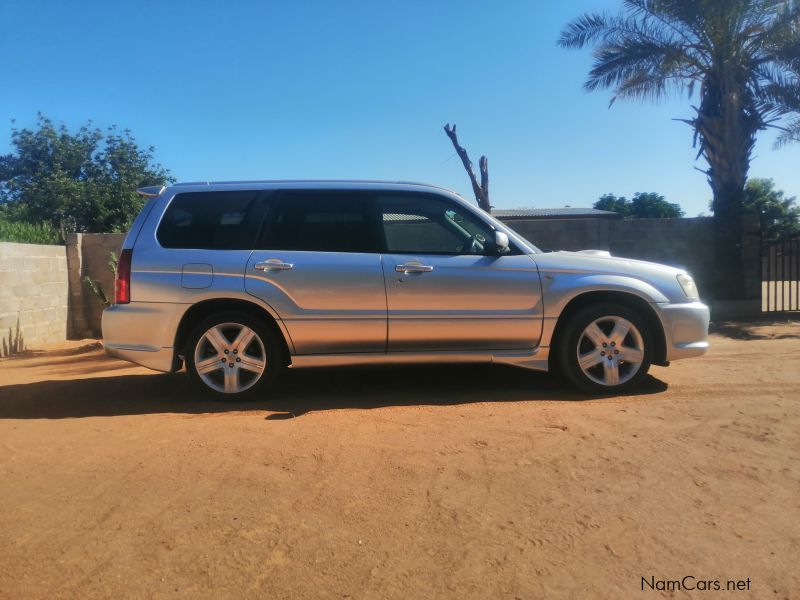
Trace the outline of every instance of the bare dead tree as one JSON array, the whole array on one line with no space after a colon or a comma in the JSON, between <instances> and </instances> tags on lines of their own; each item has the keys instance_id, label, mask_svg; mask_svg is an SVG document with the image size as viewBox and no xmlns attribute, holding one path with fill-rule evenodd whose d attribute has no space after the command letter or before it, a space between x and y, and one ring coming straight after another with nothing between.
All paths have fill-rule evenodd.
<instances>
[{"instance_id":1,"label":"bare dead tree","mask_svg":"<svg viewBox=\"0 0 800 600\"><path fill-rule=\"evenodd\" d=\"M466 150L459 144L456 132L456 123L451 126L449 123L444 126L444 130L451 141L457 154L458 154L469 177L476 200L480 208L490 214L492 206L489 201L489 187L488 160L485 155L480 157L479 161L480 183L478 181L471 161Z\"/></svg>"}]
</instances>

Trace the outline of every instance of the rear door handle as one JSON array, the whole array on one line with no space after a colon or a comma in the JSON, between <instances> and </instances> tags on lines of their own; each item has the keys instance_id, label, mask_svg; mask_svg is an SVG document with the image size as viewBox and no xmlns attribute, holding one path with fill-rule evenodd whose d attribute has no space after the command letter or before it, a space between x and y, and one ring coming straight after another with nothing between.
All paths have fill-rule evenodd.
<instances>
[{"instance_id":1,"label":"rear door handle","mask_svg":"<svg viewBox=\"0 0 800 600\"><path fill-rule=\"evenodd\" d=\"M433 271L433 266L428 265L424 265L416 261L412 261L404 264L396 265L395 270L402 273L425 273Z\"/></svg>"},{"instance_id":2,"label":"rear door handle","mask_svg":"<svg viewBox=\"0 0 800 600\"><path fill-rule=\"evenodd\" d=\"M292 269L294 265L291 263L284 262L279 259L273 258L266 261L261 262L257 262L254 266L255 270L266 271L272 271L287 270Z\"/></svg>"}]
</instances>

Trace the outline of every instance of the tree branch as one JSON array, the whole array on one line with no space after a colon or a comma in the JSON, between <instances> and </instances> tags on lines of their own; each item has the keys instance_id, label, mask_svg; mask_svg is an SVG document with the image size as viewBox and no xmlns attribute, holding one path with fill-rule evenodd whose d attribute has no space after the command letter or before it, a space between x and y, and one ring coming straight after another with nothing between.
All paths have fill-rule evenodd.
<instances>
[{"instance_id":1,"label":"tree branch","mask_svg":"<svg viewBox=\"0 0 800 600\"><path fill-rule=\"evenodd\" d=\"M457 137L455 124L451 127L449 123L444 126L444 130L448 137L451 141L456 152L460 158L470 180L476 200L480 208L488 213L491 211L491 204L489 203L488 186L489 179L488 174L488 159L484 156L480 157L479 166L481 177L481 183L478 182L472 163L465 148L460 145Z\"/></svg>"},{"instance_id":2,"label":"tree branch","mask_svg":"<svg viewBox=\"0 0 800 600\"><path fill-rule=\"evenodd\" d=\"M484 155L479 158L479 169L481 176L480 186L488 205L485 211L490 212L491 207L488 203L489 195L489 183L488 162L488 158Z\"/></svg>"}]
</instances>

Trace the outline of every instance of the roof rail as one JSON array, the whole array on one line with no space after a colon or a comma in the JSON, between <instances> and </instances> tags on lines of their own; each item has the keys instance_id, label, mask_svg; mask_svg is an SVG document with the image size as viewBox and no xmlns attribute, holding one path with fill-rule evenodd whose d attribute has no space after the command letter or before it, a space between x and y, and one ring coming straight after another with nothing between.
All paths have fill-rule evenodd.
<instances>
[{"instance_id":1,"label":"roof rail","mask_svg":"<svg viewBox=\"0 0 800 600\"><path fill-rule=\"evenodd\" d=\"M171 184L174 186L192 186L258 184L324 184L328 183L333 184L373 184L412 185L444 189L439 186L420 182L389 180L349 179L281 179L265 180L231 180L178 182Z\"/></svg>"},{"instance_id":2,"label":"roof rail","mask_svg":"<svg viewBox=\"0 0 800 600\"><path fill-rule=\"evenodd\" d=\"M166 189L164 185L157 185L155 186L150 186L142 187L137 189L137 193L144 197L151 198L160 196L162 192Z\"/></svg>"}]
</instances>

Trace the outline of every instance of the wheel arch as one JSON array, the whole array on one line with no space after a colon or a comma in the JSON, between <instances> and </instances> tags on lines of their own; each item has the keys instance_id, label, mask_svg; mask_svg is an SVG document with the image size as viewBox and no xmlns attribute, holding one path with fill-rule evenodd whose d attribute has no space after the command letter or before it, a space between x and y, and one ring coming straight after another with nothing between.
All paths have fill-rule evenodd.
<instances>
[{"instance_id":1,"label":"wheel arch","mask_svg":"<svg viewBox=\"0 0 800 600\"><path fill-rule=\"evenodd\" d=\"M174 345L173 370L179 369L183 361L182 357L191 331L204 319L218 312L236 310L263 320L271 327L273 327L283 345L284 355L289 362L291 354L290 338L279 320L266 308L256 303L236 298L215 298L198 302L192 305L183 315L176 330Z\"/></svg>"},{"instance_id":2,"label":"wheel arch","mask_svg":"<svg viewBox=\"0 0 800 600\"><path fill-rule=\"evenodd\" d=\"M569 300L559 315L550 340L550 369L555 367L553 358L556 354L555 350L558 344L563 340L565 333L565 325L574 314L588 306L600 304L619 304L635 311L645 320L654 341L653 356L653 364L662 365L668 364L666 358L667 345L663 326L658 315L649 302L640 296L634 293L611 290L600 290L598 291L588 291L577 295Z\"/></svg>"}]
</instances>

